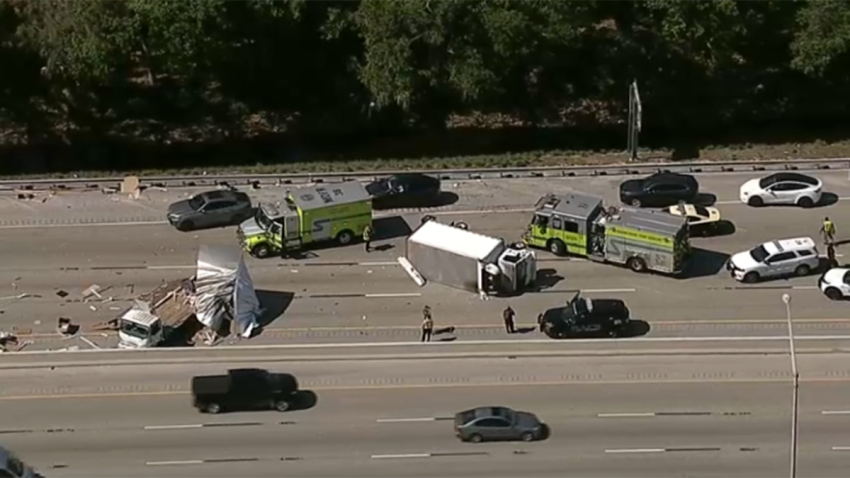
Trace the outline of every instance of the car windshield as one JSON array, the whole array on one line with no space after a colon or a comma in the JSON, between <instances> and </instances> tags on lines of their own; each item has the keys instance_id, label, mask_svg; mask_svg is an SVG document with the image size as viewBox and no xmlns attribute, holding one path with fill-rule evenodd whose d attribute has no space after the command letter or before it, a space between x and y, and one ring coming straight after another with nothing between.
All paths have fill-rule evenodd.
<instances>
[{"instance_id":1,"label":"car windshield","mask_svg":"<svg viewBox=\"0 0 850 478\"><path fill-rule=\"evenodd\" d=\"M137 324L133 322L122 320L120 326L120 331L125 334L129 335L136 338L145 339L149 337L149 329L141 325Z\"/></svg>"},{"instance_id":2,"label":"car windshield","mask_svg":"<svg viewBox=\"0 0 850 478\"><path fill-rule=\"evenodd\" d=\"M769 254L766 250L762 244L749 252L752 257L757 263L761 263L765 261Z\"/></svg>"},{"instance_id":3,"label":"car windshield","mask_svg":"<svg viewBox=\"0 0 850 478\"><path fill-rule=\"evenodd\" d=\"M702 217L709 217L710 215L709 211L705 207L696 205L695 207L694 205L694 209L697 214L698 215Z\"/></svg>"},{"instance_id":4,"label":"car windshield","mask_svg":"<svg viewBox=\"0 0 850 478\"><path fill-rule=\"evenodd\" d=\"M198 210L204 205L205 201L203 195L198 195L189 199L189 204L192 210Z\"/></svg>"}]
</instances>

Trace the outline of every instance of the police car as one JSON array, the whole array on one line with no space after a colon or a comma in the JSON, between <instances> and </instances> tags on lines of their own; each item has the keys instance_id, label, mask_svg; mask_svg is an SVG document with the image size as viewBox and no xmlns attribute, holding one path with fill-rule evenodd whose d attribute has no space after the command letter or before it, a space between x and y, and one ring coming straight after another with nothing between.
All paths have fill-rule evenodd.
<instances>
[{"instance_id":1,"label":"police car","mask_svg":"<svg viewBox=\"0 0 850 478\"><path fill-rule=\"evenodd\" d=\"M691 235L710 235L715 232L720 224L721 218L720 212L717 208L707 207L680 202L679 204L668 207L667 212L672 215L682 217L686 217Z\"/></svg>"}]
</instances>

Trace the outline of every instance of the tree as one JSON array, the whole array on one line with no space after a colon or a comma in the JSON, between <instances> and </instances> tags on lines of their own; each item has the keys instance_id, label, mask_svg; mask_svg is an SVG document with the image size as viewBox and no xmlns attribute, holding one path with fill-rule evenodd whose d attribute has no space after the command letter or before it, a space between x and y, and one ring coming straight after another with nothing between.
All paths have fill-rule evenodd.
<instances>
[{"instance_id":1,"label":"tree","mask_svg":"<svg viewBox=\"0 0 850 478\"><path fill-rule=\"evenodd\" d=\"M829 67L840 57L845 55L850 47L850 3L840 0L820 0L816 1L808 1L798 14L798 30L791 46L794 57L792 63L793 67L810 75L823 75Z\"/></svg>"}]
</instances>

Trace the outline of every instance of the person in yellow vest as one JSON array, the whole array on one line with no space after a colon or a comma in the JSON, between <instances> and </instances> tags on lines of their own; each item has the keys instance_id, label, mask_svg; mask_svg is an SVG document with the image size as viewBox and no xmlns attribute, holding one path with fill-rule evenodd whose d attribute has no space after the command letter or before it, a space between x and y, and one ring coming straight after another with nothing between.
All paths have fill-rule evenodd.
<instances>
[{"instance_id":1,"label":"person in yellow vest","mask_svg":"<svg viewBox=\"0 0 850 478\"><path fill-rule=\"evenodd\" d=\"M820 231L824 239L824 244L830 244L834 243L835 231L836 233L835 227L831 220L827 217L825 217L822 227Z\"/></svg>"},{"instance_id":2,"label":"person in yellow vest","mask_svg":"<svg viewBox=\"0 0 850 478\"><path fill-rule=\"evenodd\" d=\"M372 251L371 245L373 230L371 225L367 225L364 229L362 234L365 245L365 250L368 254Z\"/></svg>"}]
</instances>

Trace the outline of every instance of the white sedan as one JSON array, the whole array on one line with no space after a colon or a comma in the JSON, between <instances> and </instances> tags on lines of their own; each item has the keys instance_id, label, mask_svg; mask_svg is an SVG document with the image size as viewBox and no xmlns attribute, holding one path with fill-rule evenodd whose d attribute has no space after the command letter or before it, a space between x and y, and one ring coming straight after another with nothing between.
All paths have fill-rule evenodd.
<instances>
[{"instance_id":1,"label":"white sedan","mask_svg":"<svg viewBox=\"0 0 850 478\"><path fill-rule=\"evenodd\" d=\"M850 296L850 269L846 268L834 268L829 270L820 277L818 284L821 291L829 298L833 300L840 300Z\"/></svg>"},{"instance_id":2,"label":"white sedan","mask_svg":"<svg viewBox=\"0 0 850 478\"><path fill-rule=\"evenodd\" d=\"M821 200L822 192L822 181L816 178L793 172L780 172L762 178L749 180L740 187L740 199L743 203L756 207L768 204L785 204L798 205L802 207L811 207L815 205Z\"/></svg>"}]
</instances>

